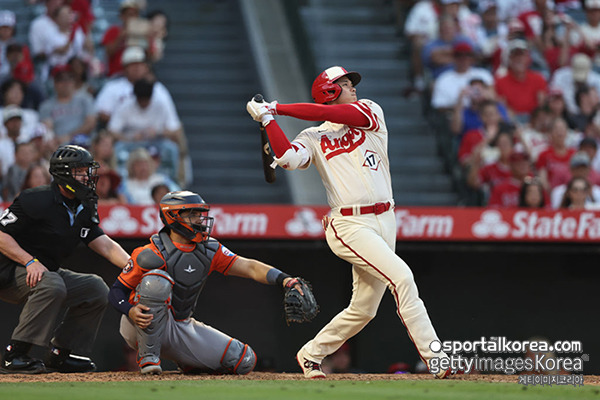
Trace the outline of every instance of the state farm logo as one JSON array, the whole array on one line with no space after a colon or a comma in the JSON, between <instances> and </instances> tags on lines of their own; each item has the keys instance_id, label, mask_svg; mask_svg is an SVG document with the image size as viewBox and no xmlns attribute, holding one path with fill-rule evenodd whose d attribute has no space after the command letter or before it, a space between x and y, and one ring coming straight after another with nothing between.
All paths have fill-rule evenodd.
<instances>
[{"instance_id":1,"label":"state farm logo","mask_svg":"<svg viewBox=\"0 0 600 400\"><path fill-rule=\"evenodd\" d=\"M600 239L600 219L594 212L569 213L564 216L562 212L552 213L540 213L536 211L518 211L513 214L511 223L504 221L501 211L487 210L481 214L480 220L472 224L472 232L475 237L482 238L492 238L535 239Z\"/></svg>"},{"instance_id":2,"label":"state farm logo","mask_svg":"<svg viewBox=\"0 0 600 400\"><path fill-rule=\"evenodd\" d=\"M239 212L229 213L225 212L222 208L212 208L210 214L215 219L214 228L214 235L257 235L262 236L266 233L268 225L268 216L264 213L237 213Z\"/></svg>"},{"instance_id":3,"label":"state farm logo","mask_svg":"<svg viewBox=\"0 0 600 400\"><path fill-rule=\"evenodd\" d=\"M285 225L286 232L293 236L298 236L305 235L316 236L323 233L322 225L314 210L308 208L304 208L294 213L294 218L288 221Z\"/></svg>"},{"instance_id":4,"label":"state farm logo","mask_svg":"<svg viewBox=\"0 0 600 400\"><path fill-rule=\"evenodd\" d=\"M494 237L499 238L503 238L509 235L510 231L510 225L504 221L503 221L501 213L495 210L489 210L482 213L480 220L473 224L472 229L473 235L479 238Z\"/></svg>"},{"instance_id":5,"label":"state farm logo","mask_svg":"<svg viewBox=\"0 0 600 400\"><path fill-rule=\"evenodd\" d=\"M408 209L396 209L395 213L398 232L399 236L406 238L414 237L417 238L425 237L432 238L446 238L452 235L454 227L454 218L450 215L411 215Z\"/></svg>"},{"instance_id":6,"label":"state farm logo","mask_svg":"<svg viewBox=\"0 0 600 400\"><path fill-rule=\"evenodd\" d=\"M101 222L101 228L108 234L113 234L120 233L131 234L137 231L138 227L138 221L130 215L130 210L126 207L116 206L111 208L107 217L103 218Z\"/></svg>"},{"instance_id":7,"label":"state farm logo","mask_svg":"<svg viewBox=\"0 0 600 400\"><path fill-rule=\"evenodd\" d=\"M327 160L337 155L345 153L350 153L364 142L366 138L365 132L363 130L355 128L348 128L348 130L341 138L335 138L332 140L326 135L321 136L321 149Z\"/></svg>"}]
</instances>

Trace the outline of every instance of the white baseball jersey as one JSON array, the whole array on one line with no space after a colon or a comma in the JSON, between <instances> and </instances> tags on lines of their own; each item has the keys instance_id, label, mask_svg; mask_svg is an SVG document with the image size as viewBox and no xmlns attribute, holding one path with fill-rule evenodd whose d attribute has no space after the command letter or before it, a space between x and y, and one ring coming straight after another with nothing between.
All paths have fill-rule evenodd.
<instances>
[{"instance_id":1,"label":"white baseball jersey","mask_svg":"<svg viewBox=\"0 0 600 400\"><path fill-rule=\"evenodd\" d=\"M387 131L382 108L372 100L363 99L351 104L369 118L369 126L365 128L351 127L347 125L325 122L319 126L306 129L295 138L291 145L299 148L304 147L309 153L311 162L316 166L326 189L329 204L331 208L345 206L373 204L379 202L391 201L393 196L392 191L387 150L388 140Z\"/></svg>"}]
</instances>

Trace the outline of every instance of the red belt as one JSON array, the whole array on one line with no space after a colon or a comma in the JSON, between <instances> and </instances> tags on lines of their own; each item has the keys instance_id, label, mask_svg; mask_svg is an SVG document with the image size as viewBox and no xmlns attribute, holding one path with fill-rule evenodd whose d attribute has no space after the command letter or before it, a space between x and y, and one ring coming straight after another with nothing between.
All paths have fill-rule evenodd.
<instances>
[{"instance_id":1,"label":"red belt","mask_svg":"<svg viewBox=\"0 0 600 400\"><path fill-rule=\"evenodd\" d=\"M391 208L391 202L381 202L373 205L367 206L362 206L358 208L357 213L358 215L371 214L379 215L387 211ZM347 207L345 208L341 208L340 211L341 215L346 216L350 216L355 215L354 208L352 207Z\"/></svg>"}]
</instances>

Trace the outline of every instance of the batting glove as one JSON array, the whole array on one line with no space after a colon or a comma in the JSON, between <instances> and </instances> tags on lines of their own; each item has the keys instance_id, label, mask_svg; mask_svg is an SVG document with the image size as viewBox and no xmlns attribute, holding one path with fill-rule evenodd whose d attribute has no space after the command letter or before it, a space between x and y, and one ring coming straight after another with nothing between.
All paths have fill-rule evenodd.
<instances>
[{"instance_id":1,"label":"batting glove","mask_svg":"<svg viewBox=\"0 0 600 400\"><path fill-rule=\"evenodd\" d=\"M256 121L261 123L265 126L274 119L273 115L276 111L277 100L270 103L262 102L257 102L253 99L248 102L246 108L251 117Z\"/></svg>"}]
</instances>

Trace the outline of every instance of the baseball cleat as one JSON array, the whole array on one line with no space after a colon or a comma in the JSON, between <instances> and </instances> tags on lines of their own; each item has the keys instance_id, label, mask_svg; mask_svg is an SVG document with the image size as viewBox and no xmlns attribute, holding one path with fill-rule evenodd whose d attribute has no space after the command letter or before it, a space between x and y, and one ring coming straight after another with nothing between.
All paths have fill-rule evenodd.
<instances>
[{"instance_id":1,"label":"baseball cleat","mask_svg":"<svg viewBox=\"0 0 600 400\"><path fill-rule=\"evenodd\" d=\"M46 373L47 371L44 364L41 360L33 359L27 355L23 355L14 358L10 360L3 360L0 369L0 374L37 374Z\"/></svg>"},{"instance_id":2,"label":"baseball cleat","mask_svg":"<svg viewBox=\"0 0 600 400\"><path fill-rule=\"evenodd\" d=\"M147 365L141 367L140 370L141 374L146 375L158 375L162 374L162 369L160 365L151 364L147 364Z\"/></svg>"},{"instance_id":3,"label":"baseball cleat","mask_svg":"<svg viewBox=\"0 0 600 400\"><path fill-rule=\"evenodd\" d=\"M46 360L45 364L49 372L70 373L81 373L92 372L96 370L95 363L90 358L69 353L55 348L51 351L49 356Z\"/></svg>"},{"instance_id":4,"label":"baseball cleat","mask_svg":"<svg viewBox=\"0 0 600 400\"><path fill-rule=\"evenodd\" d=\"M303 371L305 377L311 379L322 379L326 377L326 375L321 368L321 364L310 360L306 358L304 349L302 347L297 354L296 358L299 365Z\"/></svg>"},{"instance_id":5,"label":"baseball cleat","mask_svg":"<svg viewBox=\"0 0 600 400\"><path fill-rule=\"evenodd\" d=\"M434 375L437 379L444 379L448 378L453 375L459 375L464 374L464 371L460 370L455 370L450 369L446 370L443 370Z\"/></svg>"}]
</instances>

